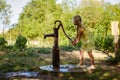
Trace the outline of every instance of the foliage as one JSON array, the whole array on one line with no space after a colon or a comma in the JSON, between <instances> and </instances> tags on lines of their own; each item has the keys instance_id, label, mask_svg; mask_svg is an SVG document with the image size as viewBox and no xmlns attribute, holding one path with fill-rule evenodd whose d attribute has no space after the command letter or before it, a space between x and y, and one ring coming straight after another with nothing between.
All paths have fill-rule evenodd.
<instances>
[{"instance_id":1,"label":"foliage","mask_svg":"<svg viewBox=\"0 0 120 80\"><path fill-rule=\"evenodd\" d=\"M40 56L40 54L44 54L44 52L45 50L48 55L49 52L50 55L50 52L49 48L44 48L44 50L42 53L43 48L42 50L42 48L27 48L23 50L22 51L18 49L13 46L9 46L6 50L6 53L5 54L0 56L0 62L1 60L0 67L0 71L3 72L9 72L14 71L12 72L16 71L25 70L23 71L30 70L36 70L36 68L38 72L38 69L39 71L38 66L50 63L50 61L44 60L46 59L42 56ZM47 52L48 51L49 51L48 53Z\"/></svg>"},{"instance_id":2,"label":"foliage","mask_svg":"<svg viewBox=\"0 0 120 80\"><path fill-rule=\"evenodd\" d=\"M52 49L51 48L47 48L46 46L46 48L42 47L37 51L40 53L48 54L51 53Z\"/></svg>"},{"instance_id":3,"label":"foliage","mask_svg":"<svg viewBox=\"0 0 120 80\"><path fill-rule=\"evenodd\" d=\"M83 0L81 2L82 8L80 8L81 12L79 14L81 15L84 25L94 28L94 27L99 21L101 17L99 16L102 16L103 10L103 4L101 3L97 0L98 1L94 0L89 1Z\"/></svg>"},{"instance_id":4,"label":"foliage","mask_svg":"<svg viewBox=\"0 0 120 80\"><path fill-rule=\"evenodd\" d=\"M5 10L6 4L4 0L0 0L0 13L4 8Z\"/></svg>"},{"instance_id":5,"label":"foliage","mask_svg":"<svg viewBox=\"0 0 120 80\"><path fill-rule=\"evenodd\" d=\"M2 27L1 29L3 30L1 30L4 38L4 33L5 27L10 27L8 25L10 22L10 17L11 13L10 9L10 5L9 5L4 1L6 0L0 0L0 23L3 24L3 27L1 25L0 27Z\"/></svg>"},{"instance_id":6,"label":"foliage","mask_svg":"<svg viewBox=\"0 0 120 80\"><path fill-rule=\"evenodd\" d=\"M6 46L7 42L4 37L0 37L0 50L3 50Z\"/></svg>"},{"instance_id":7,"label":"foliage","mask_svg":"<svg viewBox=\"0 0 120 80\"><path fill-rule=\"evenodd\" d=\"M40 0L42 1L36 0L32 0L31 2L27 4L20 15L20 17L18 23L15 28L14 28L9 31L8 32L6 37L8 37L11 33L14 40L17 37L18 31L21 31L21 34L27 38L28 38L31 40L38 38L43 39L43 34L49 33L53 33L54 21L58 19L62 21L64 28L67 34L72 38L74 38L76 34L76 31L74 26L72 22L72 17L77 14L81 15L83 24L88 27L91 27L94 32L94 39L97 47L101 49L113 51L113 45L112 43L113 39L111 35L110 24L111 21L116 20L120 22L120 3L116 4L112 5L114 4L105 3L104 1L102 2L98 0L81 0L81 4L77 5L78 3L73 2L75 1L69 0L64 1L60 4L56 4L56 1L54 0ZM61 29L59 31L59 45L62 46L70 46L70 42L68 40L64 35ZM50 38L48 42L52 42L52 38L51 40ZM45 42L44 44L46 44ZM76 5L78 6L75 6Z\"/></svg>"},{"instance_id":8,"label":"foliage","mask_svg":"<svg viewBox=\"0 0 120 80\"><path fill-rule=\"evenodd\" d=\"M115 58L117 57L113 58L115 57L111 57L106 60L106 61L108 65L114 65L119 64L120 60L120 58Z\"/></svg>"},{"instance_id":9,"label":"foliage","mask_svg":"<svg viewBox=\"0 0 120 80\"><path fill-rule=\"evenodd\" d=\"M94 36L95 44L97 49L101 49L106 50L113 51L113 46L114 48L113 44L113 40L112 36L108 35L106 35L107 31L106 33L106 27L102 26L98 26L94 28Z\"/></svg>"},{"instance_id":10,"label":"foliage","mask_svg":"<svg viewBox=\"0 0 120 80\"><path fill-rule=\"evenodd\" d=\"M33 60L34 60L34 58L29 58L29 57L26 57L26 58L20 58L20 57L16 57L12 59L11 58L6 58L6 59L9 59L5 61L5 58L3 58L3 63L0 63L0 70L1 70L1 72L12 72L12 71L20 71L20 70L24 70L25 71L28 70L28 69L33 68L31 66L34 65L35 68L36 64L34 65L34 61ZM28 60L30 60L28 61ZM3 68L5 68L3 69ZM20 60L19 60L20 59ZM30 61L30 62L29 62Z\"/></svg>"},{"instance_id":11,"label":"foliage","mask_svg":"<svg viewBox=\"0 0 120 80\"><path fill-rule=\"evenodd\" d=\"M75 47L71 46L61 46L60 49L63 50L68 51L72 51L76 49Z\"/></svg>"},{"instance_id":12,"label":"foliage","mask_svg":"<svg viewBox=\"0 0 120 80\"><path fill-rule=\"evenodd\" d=\"M54 24L55 19L60 18L60 15L62 12L61 8L59 7L60 6L55 4L55 0L44 0L40 1L38 0L34 0L25 7L23 13L21 13L19 21L20 25L19 23L18 25L22 32L22 34L28 38L33 39L39 36L39 37L43 37L42 36L43 33L52 31L53 26L54 28L53 22ZM48 20L51 19L50 21Z\"/></svg>"},{"instance_id":13,"label":"foliage","mask_svg":"<svg viewBox=\"0 0 120 80\"><path fill-rule=\"evenodd\" d=\"M113 51L114 51L113 38L110 36L106 36L103 44L104 44L103 47L104 50Z\"/></svg>"},{"instance_id":14,"label":"foliage","mask_svg":"<svg viewBox=\"0 0 120 80\"><path fill-rule=\"evenodd\" d=\"M71 44L65 46L61 45L60 48L62 50L68 51L79 50L82 44L80 41L77 45L76 43L76 46L72 46Z\"/></svg>"},{"instance_id":15,"label":"foliage","mask_svg":"<svg viewBox=\"0 0 120 80\"><path fill-rule=\"evenodd\" d=\"M23 49L26 47L27 39L21 35L20 34L16 40L15 44L14 44L16 48Z\"/></svg>"}]
</instances>

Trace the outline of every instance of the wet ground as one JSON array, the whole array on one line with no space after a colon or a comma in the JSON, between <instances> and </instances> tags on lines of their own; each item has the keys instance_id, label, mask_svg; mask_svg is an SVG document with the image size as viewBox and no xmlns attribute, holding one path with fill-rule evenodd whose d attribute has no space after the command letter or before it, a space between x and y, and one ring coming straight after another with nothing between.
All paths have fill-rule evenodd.
<instances>
[{"instance_id":1,"label":"wet ground","mask_svg":"<svg viewBox=\"0 0 120 80\"><path fill-rule=\"evenodd\" d=\"M39 67L41 71L42 72L37 72L23 71L13 72L9 72L4 75L6 79L10 79L11 80L24 78L25 80L25 78L28 79L35 79L36 77L36 80L41 78L45 78L43 76L47 75L46 76L46 77L50 77L50 75L48 74L42 75L45 73L52 73L52 74L56 73L54 74L59 73L74 73L78 72L81 73L85 73L86 72L86 68L80 69L82 68L76 68L76 65L60 65L60 68L58 69L53 69L53 66L51 65L47 65L45 66L41 66Z\"/></svg>"}]
</instances>

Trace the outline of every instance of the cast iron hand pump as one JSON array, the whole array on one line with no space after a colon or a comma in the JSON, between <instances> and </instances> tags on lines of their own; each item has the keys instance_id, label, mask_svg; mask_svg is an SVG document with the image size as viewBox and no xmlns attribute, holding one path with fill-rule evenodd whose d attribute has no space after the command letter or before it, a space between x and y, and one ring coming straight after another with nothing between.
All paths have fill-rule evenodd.
<instances>
[{"instance_id":1,"label":"cast iron hand pump","mask_svg":"<svg viewBox=\"0 0 120 80\"><path fill-rule=\"evenodd\" d=\"M58 40L58 31L61 25L64 35L72 42L71 38L67 35L64 29L61 21L60 20L56 20L54 23L56 26L57 22L59 23L58 27L54 27L54 29L53 27L54 33L50 34L46 34L44 35L44 39L47 37L54 37L54 44L52 52L52 59L53 69L59 69L60 68L60 64L59 53Z\"/></svg>"}]
</instances>

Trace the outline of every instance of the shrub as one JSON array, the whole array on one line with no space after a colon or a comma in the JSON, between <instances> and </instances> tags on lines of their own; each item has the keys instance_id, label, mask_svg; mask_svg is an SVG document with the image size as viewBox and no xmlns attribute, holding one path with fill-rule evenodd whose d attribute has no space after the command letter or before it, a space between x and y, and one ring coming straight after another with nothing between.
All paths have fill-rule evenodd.
<instances>
[{"instance_id":1,"label":"shrub","mask_svg":"<svg viewBox=\"0 0 120 80\"><path fill-rule=\"evenodd\" d=\"M3 50L6 46L7 42L4 37L0 37L0 50Z\"/></svg>"},{"instance_id":2,"label":"shrub","mask_svg":"<svg viewBox=\"0 0 120 80\"><path fill-rule=\"evenodd\" d=\"M104 43L102 47L105 51L106 50L113 51L114 50L113 39L112 37L108 36L106 36L104 42Z\"/></svg>"},{"instance_id":3,"label":"shrub","mask_svg":"<svg viewBox=\"0 0 120 80\"><path fill-rule=\"evenodd\" d=\"M111 35L107 33L107 30L105 26L96 26L94 30L94 36L95 44L96 48L102 50L100 49L105 50L113 51L114 47L113 49L114 46L113 45L113 40L112 36L109 36Z\"/></svg>"},{"instance_id":4,"label":"shrub","mask_svg":"<svg viewBox=\"0 0 120 80\"><path fill-rule=\"evenodd\" d=\"M20 49L24 49L26 47L27 39L24 37L20 35L19 35L15 43L15 47Z\"/></svg>"}]
</instances>

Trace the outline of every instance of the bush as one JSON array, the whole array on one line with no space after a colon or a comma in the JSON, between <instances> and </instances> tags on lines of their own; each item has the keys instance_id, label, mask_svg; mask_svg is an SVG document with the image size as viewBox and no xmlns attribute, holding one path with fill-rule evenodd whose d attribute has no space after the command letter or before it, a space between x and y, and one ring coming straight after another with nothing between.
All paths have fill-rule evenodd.
<instances>
[{"instance_id":1,"label":"bush","mask_svg":"<svg viewBox=\"0 0 120 80\"><path fill-rule=\"evenodd\" d=\"M114 46L113 45L113 40L112 36L109 35L111 34L107 34L107 30L105 26L96 26L94 30L94 36L95 44L96 48L102 50L100 49L105 50L113 51L114 47L113 49Z\"/></svg>"},{"instance_id":2,"label":"bush","mask_svg":"<svg viewBox=\"0 0 120 80\"><path fill-rule=\"evenodd\" d=\"M7 42L4 37L0 37L0 50L3 50L6 46Z\"/></svg>"},{"instance_id":3,"label":"bush","mask_svg":"<svg viewBox=\"0 0 120 80\"><path fill-rule=\"evenodd\" d=\"M110 65L115 65L119 63L120 62L120 58L116 58L112 57L106 60L106 62Z\"/></svg>"},{"instance_id":4,"label":"bush","mask_svg":"<svg viewBox=\"0 0 120 80\"><path fill-rule=\"evenodd\" d=\"M24 49L26 47L27 39L24 37L20 35L19 35L15 43L15 47L20 49Z\"/></svg>"},{"instance_id":5,"label":"bush","mask_svg":"<svg viewBox=\"0 0 120 80\"><path fill-rule=\"evenodd\" d=\"M102 47L104 50L114 51L113 38L109 36L106 36L104 42L104 43Z\"/></svg>"}]
</instances>

